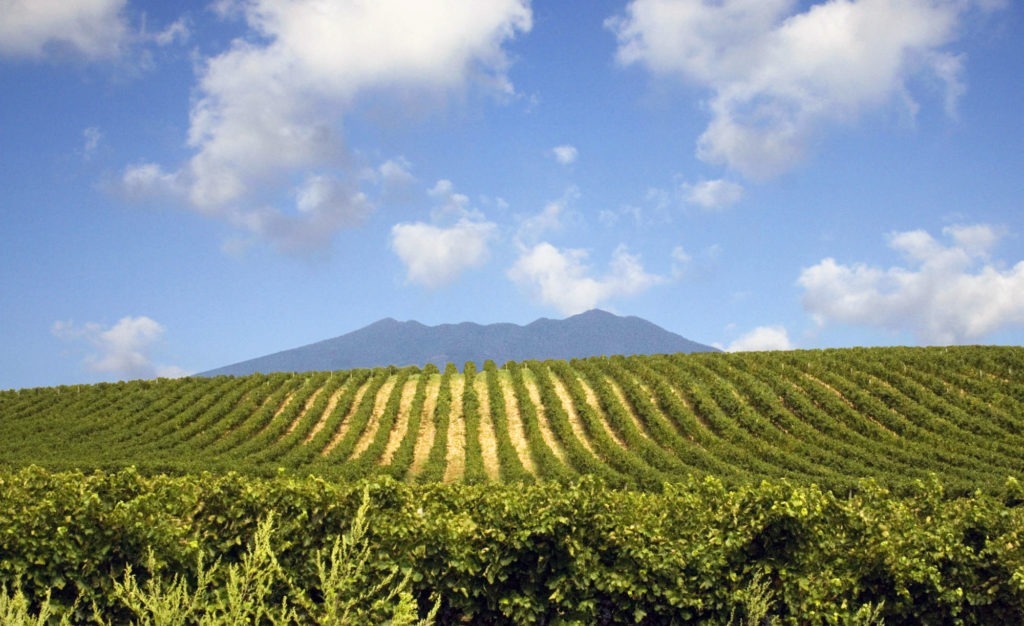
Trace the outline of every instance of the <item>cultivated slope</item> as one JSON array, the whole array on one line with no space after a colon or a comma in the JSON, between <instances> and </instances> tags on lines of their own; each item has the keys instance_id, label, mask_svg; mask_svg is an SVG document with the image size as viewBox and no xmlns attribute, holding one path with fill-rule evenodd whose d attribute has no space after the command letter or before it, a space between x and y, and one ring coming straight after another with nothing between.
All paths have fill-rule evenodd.
<instances>
[{"instance_id":1,"label":"cultivated slope","mask_svg":"<svg viewBox=\"0 0 1024 626\"><path fill-rule=\"evenodd\" d=\"M90 468L134 465L145 471L235 470L260 473L290 471L348 478L383 472L413 482L560 479L595 473L613 484L651 486L693 474L718 476L729 482L779 478L843 488L866 476L892 486L937 476L951 489L999 488L1010 475L1024 481L1024 349L1012 347L963 347L955 348L883 348L731 354L663 355L514 363L499 369L489 362L485 369L385 368L316 373L180 379L0 392L0 464Z\"/></svg>"},{"instance_id":2,"label":"cultivated slope","mask_svg":"<svg viewBox=\"0 0 1024 626\"><path fill-rule=\"evenodd\" d=\"M501 364L511 361L583 358L591 356L707 352L716 349L694 342L637 317L622 317L596 309L562 320L539 319L525 326L507 323L486 325L467 323L427 326L415 321L401 322L388 318L342 336L204 372L203 376L230 375L240 376L255 373L324 371L360 368L433 364L442 368L448 363L474 362L480 368L486 359Z\"/></svg>"}]
</instances>

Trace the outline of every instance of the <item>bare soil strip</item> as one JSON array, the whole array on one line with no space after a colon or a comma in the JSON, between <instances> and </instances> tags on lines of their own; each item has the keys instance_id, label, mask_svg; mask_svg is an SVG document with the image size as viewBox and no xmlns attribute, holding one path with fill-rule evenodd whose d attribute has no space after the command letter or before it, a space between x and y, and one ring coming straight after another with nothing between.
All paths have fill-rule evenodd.
<instances>
[{"instance_id":1,"label":"bare soil strip","mask_svg":"<svg viewBox=\"0 0 1024 626\"><path fill-rule=\"evenodd\" d=\"M409 471L409 476L416 476L421 472L429 457L429 453L433 445L435 437L435 426L433 418L440 387L441 375L435 373L428 382L421 419L414 449L413 461Z\"/></svg>"},{"instance_id":2,"label":"bare soil strip","mask_svg":"<svg viewBox=\"0 0 1024 626\"><path fill-rule=\"evenodd\" d=\"M493 420L491 414L489 392L487 384L488 372L480 372L474 379L474 389L478 398L480 417L479 433L482 457L485 472L490 480L498 480L500 476L500 464L497 447L497 440Z\"/></svg>"},{"instance_id":3,"label":"bare soil strip","mask_svg":"<svg viewBox=\"0 0 1024 626\"><path fill-rule=\"evenodd\" d=\"M536 413L541 436L547 446L558 459L564 463L567 463L565 453L550 427L541 399L539 390L533 372L528 369L523 370L523 381ZM592 452L588 439L577 436L585 447Z\"/></svg>"},{"instance_id":4,"label":"bare soil strip","mask_svg":"<svg viewBox=\"0 0 1024 626\"><path fill-rule=\"evenodd\" d=\"M633 375L634 381L648 397L650 402L663 417L663 422L667 424L675 434L703 450L707 450L705 444L699 440L694 433L690 432L679 424L676 419L661 409L656 392L637 376ZM669 392L675 396L683 407L688 411L700 428L708 429L702 418L696 415L687 399L673 386L669 385ZM657 437L650 438L657 443Z\"/></svg>"},{"instance_id":5,"label":"bare soil strip","mask_svg":"<svg viewBox=\"0 0 1024 626\"><path fill-rule=\"evenodd\" d=\"M316 423L303 441L304 445L309 443L323 428L332 413L335 409L340 398L348 389L351 384L351 376L335 391L329 399L326 407Z\"/></svg>"},{"instance_id":6,"label":"bare soil strip","mask_svg":"<svg viewBox=\"0 0 1024 626\"><path fill-rule=\"evenodd\" d=\"M349 409L330 441L321 452L321 456L326 456L339 444L346 434L350 424L352 416L357 410L367 390L373 381L373 377L368 377L363 383L357 392Z\"/></svg>"},{"instance_id":7,"label":"bare soil strip","mask_svg":"<svg viewBox=\"0 0 1024 626\"><path fill-rule=\"evenodd\" d=\"M657 396L654 390L636 375L632 374L634 381L647 396L652 406L655 407L664 418L664 422L668 424L676 434L694 441L694 437L690 434L683 431L674 419L661 410ZM685 398L681 397L678 391L671 387L672 393L677 397L682 405L692 412L689 404Z\"/></svg>"},{"instance_id":8,"label":"bare soil strip","mask_svg":"<svg viewBox=\"0 0 1024 626\"><path fill-rule=\"evenodd\" d=\"M568 418L572 430L577 438L589 452L594 453L594 450L570 395L562 382L559 378L552 376L551 379L556 393Z\"/></svg>"},{"instance_id":9,"label":"bare soil strip","mask_svg":"<svg viewBox=\"0 0 1024 626\"><path fill-rule=\"evenodd\" d=\"M803 377L827 389L853 410L857 412L857 409L853 403L841 392L833 386L810 373L804 373Z\"/></svg>"},{"instance_id":10,"label":"bare soil strip","mask_svg":"<svg viewBox=\"0 0 1024 626\"><path fill-rule=\"evenodd\" d=\"M255 415L273 400L274 392L272 391L262 400L257 409L252 412L240 422L220 433L214 442L219 443L232 435L240 428L254 415ZM299 389L294 389L287 394L275 411L271 419L261 427L259 432L261 432L270 426L286 409ZM248 401L255 392L255 390L251 390L240 399L236 406L244 402Z\"/></svg>"},{"instance_id":11,"label":"bare soil strip","mask_svg":"<svg viewBox=\"0 0 1024 626\"><path fill-rule=\"evenodd\" d=\"M411 406L419 380L420 375L413 375L407 379L403 388L397 417L384 452L379 462L380 465L389 465L398 449L407 432Z\"/></svg>"},{"instance_id":12,"label":"bare soil strip","mask_svg":"<svg viewBox=\"0 0 1024 626\"><path fill-rule=\"evenodd\" d=\"M666 384L668 391L682 406L694 420L697 426L708 433L714 435L714 431L710 427L703 417L696 412L688 399L679 388L672 384ZM688 430L680 425L676 417L672 416L666 412L662 412L668 422L676 433L701 447L704 447L698 440L694 433L688 432ZM651 399L652 403L658 406L658 402L653 391L641 383L641 386L651 394Z\"/></svg>"},{"instance_id":13,"label":"bare soil strip","mask_svg":"<svg viewBox=\"0 0 1024 626\"><path fill-rule=\"evenodd\" d=\"M632 406L626 398L618 382L606 376L605 379L617 400L622 406L628 416L633 423L639 433L646 438L650 439L650 436L645 425L636 414Z\"/></svg>"},{"instance_id":14,"label":"bare soil strip","mask_svg":"<svg viewBox=\"0 0 1024 626\"><path fill-rule=\"evenodd\" d=\"M704 417L695 410L689 400L683 392L673 384L666 385L670 391L675 397L687 410L701 428L708 432L714 432ZM677 426L675 420L671 420L673 425ZM688 437L692 440L693 436Z\"/></svg>"},{"instance_id":15,"label":"bare soil strip","mask_svg":"<svg viewBox=\"0 0 1024 626\"><path fill-rule=\"evenodd\" d=\"M395 387L397 382L397 374L391 374L381 387L376 396L373 409L365 429L353 450L351 457L353 459L359 458L372 443L380 424L380 419Z\"/></svg>"},{"instance_id":16,"label":"bare soil strip","mask_svg":"<svg viewBox=\"0 0 1024 626\"><path fill-rule=\"evenodd\" d=\"M286 434L292 433L305 418L312 406L323 391L324 387L321 386L308 398L303 408L292 421L287 428Z\"/></svg>"},{"instance_id":17,"label":"bare soil strip","mask_svg":"<svg viewBox=\"0 0 1024 626\"><path fill-rule=\"evenodd\" d=\"M605 414L594 391L584 380L580 379L579 382L584 392L587 403L594 411L598 415L599 420L607 434L621 447L626 447L624 442L608 422Z\"/></svg>"},{"instance_id":18,"label":"bare soil strip","mask_svg":"<svg viewBox=\"0 0 1024 626\"><path fill-rule=\"evenodd\" d=\"M810 373L803 373L804 377L825 388L835 395L858 415L863 417L871 422L895 438L900 438L901 436L881 422L869 414L861 411L840 391L831 385Z\"/></svg>"},{"instance_id":19,"label":"bare soil strip","mask_svg":"<svg viewBox=\"0 0 1024 626\"><path fill-rule=\"evenodd\" d=\"M271 422L277 419L285 410L290 404L293 398L300 389L295 389L289 392L285 398L275 411L273 416ZM260 407L261 408L271 401L273 393L263 401Z\"/></svg>"},{"instance_id":20,"label":"bare soil strip","mask_svg":"<svg viewBox=\"0 0 1024 626\"><path fill-rule=\"evenodd\" d=\"M446 461L446 467L443 482L454 482L462 479L465 468L466 445L465 436L465 422L463 412L463 396L465 385L465 379L463 375L452 375L451 380L451 398Z\"/></svg>"},{"instance_id":21,"label":"bare soil strip","mask_svg":"<svg viewBox=\"0 0 1024 626\"><path fill-rule=\"evenodd\" d=\"M510 439L520 461L528 473L535 476L537 471L529 451L529 443L526 437L520 412L511 383L509 371L501 370L497 374L498 386L504 401Z\"/></svg>"}]
</instances>

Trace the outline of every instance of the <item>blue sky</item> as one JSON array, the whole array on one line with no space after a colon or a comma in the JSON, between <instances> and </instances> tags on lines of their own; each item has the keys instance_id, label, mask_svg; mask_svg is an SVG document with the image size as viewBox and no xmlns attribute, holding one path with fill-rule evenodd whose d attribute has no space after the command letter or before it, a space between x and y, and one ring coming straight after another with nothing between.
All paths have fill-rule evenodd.
<instances>
[{"instance_id":1,"label":"blue sky","mask_svg":"<svg viewBox=\"0 0 1024 626\"><path fill-rule=\"evenodd\" d=\"M0 0L0 346L0 389L188 374L343 334L385 317L435 324L466 321L528 323L540 317L560 318L595 307L641 317L694 340L734 350L971 343L1024 344L1024 81L1024 6L1008 0L607 0L579 3L538 0L224 0L171 3L134 0Z\"/></svg>"}]
</instances>

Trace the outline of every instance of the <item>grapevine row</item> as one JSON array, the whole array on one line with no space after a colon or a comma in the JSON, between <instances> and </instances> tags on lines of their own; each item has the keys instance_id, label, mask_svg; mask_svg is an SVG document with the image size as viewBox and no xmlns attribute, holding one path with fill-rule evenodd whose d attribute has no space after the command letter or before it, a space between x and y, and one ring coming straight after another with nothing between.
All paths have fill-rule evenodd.
<instances>
[{"instance_id":1,"label":"grapevine row","mask_svg":"<svg viewBox=\"0 0 1024 626\"><path fill-rule=\"evenodd\" d=\"M777 478L847 489L865 477L893 486L939 477L955 491L998 485L1008 477L1024 478L1024 348L974 346L958 348L883 348L736 354L662 355L513 363L454 366L357 369L349 371L108 383L0 392L0 466L39 464L57 469L135 467L147 471L234 470L266 476L280 471L353 479L381 473L410 482L565 482L583 475L597 475L609 484L650 488L695 476L715 476L731 484Z\"/></svg>"}]
</instances>

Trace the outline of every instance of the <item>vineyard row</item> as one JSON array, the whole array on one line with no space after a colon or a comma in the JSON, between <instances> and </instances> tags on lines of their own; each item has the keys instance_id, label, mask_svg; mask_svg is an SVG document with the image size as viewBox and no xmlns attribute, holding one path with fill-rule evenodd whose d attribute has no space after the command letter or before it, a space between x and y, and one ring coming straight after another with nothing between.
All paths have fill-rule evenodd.
<instances>
[{"instance_id":1,"label":"vineyard row","mask_svg":"<svg viewBox=\"0 0 1024 626\"><path fill-rule=\"evenodd\" d=\"M843 489L868 476L890 486L929 480L934 473L953 490L1002 485L1008 477L1024 478L1024 348L960 347L956 348L882 348L735 354L664 355L514 363L476 367L375 368L333 372L143 381L0 392L0 464L16 467L35 463L56 469L137 467L144 471L234 470L257 474L312 473L344 479L384 474L409 482L564 481L582 475L597 475L611 485L654 486L692 476L715 476L729 483L779 478Z\"/></svg>"}]
</instances>

